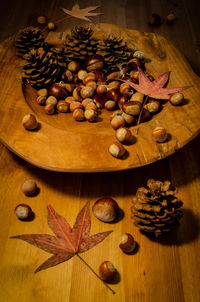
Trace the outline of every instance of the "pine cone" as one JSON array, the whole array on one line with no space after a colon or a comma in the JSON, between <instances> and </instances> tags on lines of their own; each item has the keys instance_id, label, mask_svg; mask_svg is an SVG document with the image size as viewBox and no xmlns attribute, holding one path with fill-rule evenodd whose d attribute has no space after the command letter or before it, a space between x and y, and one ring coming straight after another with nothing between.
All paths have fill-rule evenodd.
<instances>
[{"instance_id":1,"label":"pine cone","mask_svg":"<svg viewBox=\"0 0 200 302\"><path fill-rule=\"evenodd\" d=\"M57 59L58 63L62 68L66 69L69 62L70 62L69 55L70 55L68 50L67 47L64 47L60 48L51 48L51 51L56 59Z\"/></svg>"},{"instance_id":2,"label":"pine cone","mask_svg":"<svg viewBox=\"0 0 200 302\"><path fill-rule=\"evenodd\" d=\"M103 40L103 42L100 47L99 53L103 56L107 66L108 71L116 70L122 63L127 63L131 58L132 60L134 51L127 47L127 43L123 41L124 40L111 35L107 39Z\"/></svg>"},{"instance_id":3,"label":"pine cone","mask_svg":"<svg viewBox=\"0 0 200 302\"><path fill-rule=\"evenodd\" d=\"M29 54L25 55L26 62L23 67L24 72L23 75L23 79L30 83L32 87L37 88L45 87L55 82L60 74L61 69L57 61L53 55L52 53L47 51L42 48L37 48L39 49L32 49Z\"/></svg>"},{"instance_id":4,"label":"pine cone","mask_svg":"<svg viewBox=\"0 0 200 302\"><path fill-rule=\"evenodd\" d=\"M66 48L66 51L68 54L69 61L72 60L84 61L85 60L87 56L91 55L96 54L98 47L98 40L94 38L92 38L93 32L91 28L86 25L84 26L78 26L71 30L71 35L68 35L67 40L65 44Z\"/></svg>"},{"instance_id":5,"label":"pine cone","mask_svg":"<svg viewBox=\"0 0 200 302\"><path fill-rule=\"evenodd\" d=\"M147 188L141 187L137 190L136 195L133 199L133 205L131 209L132 213L132 217L136 226L140 228L143 232L153 233L158 236L175 228L179 223L180 218L183 216L183 212L181 208L183 204L175 195L176 191L169 181L162 182L151 179L147 181Z\"/></svg>"},{"instance_id":6,"label":"pine cone","mask_svg":"<svg viewBox=\"0 0 200 302\"><path fill-rule=\"evenodd\" d=\"M43 47L45 38L44 37L40 30L37 28L32 27L28 27L18 32L15 42L16 49L17 51L17 55L20 57L24 57L25 54L29 53L31 49L35 48Z\"/></svg>"}]
</instances>

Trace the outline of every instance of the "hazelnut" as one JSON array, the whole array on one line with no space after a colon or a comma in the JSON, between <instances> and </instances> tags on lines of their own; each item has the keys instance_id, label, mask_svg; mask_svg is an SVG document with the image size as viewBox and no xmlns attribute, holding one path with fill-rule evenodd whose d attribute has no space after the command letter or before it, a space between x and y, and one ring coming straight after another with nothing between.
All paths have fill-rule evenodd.
<instances>
[{"instance_id":1,"label":"hazelnut","mask_svg":"<svg viewBox=\"0 0 200 302\"><path fill-rule=\"evenodd\" d=\"M84 108L90 103L94 103L93 100L94 99L89 98L85 98L82 102L82 104Z\"/></svg>"},{"instance_id":2,"label":"hazelnut","mask_svg":"<svg viewBox=\"0 0 200 302\"><path fill-rule=\"evenodd\" d=\"M119 209L119 207L116 201L113 199L109 197L105 197L98 199L94 204L92 208L93 213L95 216L95 217L104 222L110 222L114 221L117 217Z\"/></svg>"},{"instance_id":3,"label":"hazelnut","mask_svg":"<svg viewBox=\"0 0 200 302\"><path fill-rule=\"evenodd\" d=\"M76 84L70 83L64 83L63 85L67 91L68 92L71 94L71 92L72 94L75 88L76 88Z\"/></svg>"},{"instance_id":4,"label":"hazelnut","mask_svg":"<svg viewBox=\"0 0 200 302\"><path fill-rule=\"evenodd\" d=\"M88 98L89 98L93 97L94 93L94 88L86 86L82 88L80 92L81 96L83 99Z\"/></svg>"},{"instance_id":5,"label":"hazelnut","mask_svg":"<svg viewBox=\"0 0 200 302\"><path fill-rule=\"evenodd\" d=\"M144 106L145 110L146 109L151 113L155 113L159 112L159 111L161 108L160 102L158 101L152 101L150 102L145 105Z\"/></svg>"},{"instance_id":6,"label":"hazelnut","mask_svg":"<svg viewBox=\"0 0 200 302\"><path fill-rule=\"evenodd\" d=\"M112 100L116 102L119 100L119 93L117 89L108 89L106 94L107 98L107 99Z\"/></svg>"},{"instance_id":7,"label":"hazelnut","mask_svg":"<svg viewBox=\"0 0 200 302\"><path fill-rule=\"evenodd\" d=\"M76 87L73 91L73 97L74 97L76 101L82 102L83 99L82 98L80 94L82 88L80 87Z\"/></svg>"},{"instance_id":8,"label":"hazelnut","mask_svg":"<svg viewBox=\"0 0 200 302\"><path fill-rule=\"evenodd\" d=\"M33 114L28 114L24 116L22 120L22 124L26 130L33 130L37 128L38 126L38 124L36 118Z\"/></svg>"},{"instance_id":9,"label":"hazelnut","mask_svg":"<svg viewBox=\"0 0 200 302\"><path fill-rule=\"evenodd\" d=\"M167 15L166 20L168 24L172 24L175 20L176 18L174 14L172 13L171 13Z\"/></svg>"},{"instance_id":10,"label":"hazelnut","mask_svg":"<svg viewBox=\"0 0 200 302\"><path fill-rule=\"evenodd\" d=\"M135 249L136 245L135 241L132 235L128 233L126 233L122 235L120 239L119 246L122 250L122 251L126 253L130 253Z\"/></svg>"},{"instance_id":11,"label":"hazelnut","mask_svg":"<svg viewBox=\"0 0 200 302\"><path fill-rule=\"evenodd\" d=\"M46 105L51 104L54 106L58 105L57 104L57 100L56 97L52 96L49 96L46 101Z\"/></svg>"},{"instance_id":12,"label":"hazelnut","mask_svg":"<svg viewBox=\"0 0 200 302\"><path fill-rule=\"evenodd\" d=\"M46 97L44 96L38 96L36 100L39 105L45 105L46 101Z\"/></svg>"},{"instance_id":13,"label":"hazelnut","mask_svg":"<svg viewBox=\"0 0 200 302\"><path fill-rule=\"evenodd\" d=\"M104 60L102 56L100 55L92 55L88 57L86 61L86 69L89 71L101 70L102 69L104 64Z\"/></svg>"},{"instance_id":14,"label":"hazelnut","mask_svg":"<svg viewBox=\"0 0 200 302\"><path fill-rule=\"evenodd\" d=\"M122 143L128 144L132 142L133 138L132 132L128 129L124 127L122 127L116 130L116 138Z\"/></svg>"},{"instance_id":15,"label":"hazelnut","mask_svg":"<svg viewBox=\"0 0 200 302\"><path fill-rule=\"evenodd\" d=\"M55 28L55 24L52 22L48 22L48 26L47 24L49 30L54 30Z\"/></svg>"},{"instance_id":16,"label":"hazelnut","mask_svg":"<svg viewBox=\"0 0 200 302\"><path fill-rule=\"evenodd\" d=\"M126 151L126 149L118 142L113 142L109 147L108 152L109 150L109 152L113 157L120 158L125 155Z\"/></svg>"},{"instance_id":17,"label":"hazelnut","mask_svg":"<svg viewBox=\"0 0 200 302\"><path fill-rule=\"evenodd\" d=\"M113 81L108 84L108 88L115 89L119 89L120 87L120 82L118 81Z\"/></svg>"},{"instance_id":18,"label":"hazelnut","mask_svg":"<svg viewBox=\"0 0 200 302\"><path fill-rule=\"evenodd\" d=\"M45 112L50 115L54 114L55 110L55 106L51 104L47 104L44 108Z\"/></svg>"},{"instance_id":19,"label":"hazelnut","mask_svg":"<svg viewBox=\"0 0 200 302\"><path fill-rule=\"evenodd\" d=\"M138 67L142 67L142 64L140 59L136 57L132 59L128 62L128 68L129 66L131 70L133 70L137 71L138 69Z\"/></svg>"},{"instance_id":20,"label":"hazelnut","mask_svg":"<svg viewBox=\"0 0 200 302\"><path fill-rule=\"evenodd\" d=\"M141 60L145 60L145 56L144 52L140 51L135 51L133 55L133 57L137 58Z\"/></svg>"},{"instance_id":21,"label":"hazelnut","mask_svg":"<svg viewBox=\"0 0 200 302\"><path fill-rule=\"evenodd\" d=\"M62 75L62 80L63 78L64 82L72 82L73 80L73 75L71 71L70 70L66 70Z\"/></svg>"},{"instance_id":22,"label":"hazelnut","mask_svg":"<svg viewBox=\"0 0 200 302\"><path fill-rule=\"evenodd\" d=\"M75 109L73 112L73 118L77 121L83 121L85 119L84 112L82 109Z\"/></svg>"},{"instance_id":23,"label":"hazelnut","mask_svg":"<svg viewBox=\"0 0 200 302\"><path fill-rule=\"evenodd\" d=\"M129 87L131 86L125 83L124 83L120 85L120 92L121 94L125 94L129 92L131 87Z\"/></svg>"},{"instance_id":24,"label":"hazelnut","mask_svg":"<svg viewBox=\"0 0 200 302\"><path fill-rule=\"evenodd\" d=\"M156 26L161 24L161 17L156 13L152 13L152 15L150 16L148 21L149 25L156 25Z\"/></svg>"},{"instance_id":25,"label":"hazelnut","mask_svg":"<svg viewBox=\"0 0 200 302\"><path fill-rule=\"evenodd\" d=\"M99 274L101 279L105 281L111 281L116 275L116 270L112 263L109 261L105 261L100 265L99 270Z\"/></svg>"},{"instance_id":26,"label":"hazelnut","mask_svg":"<svg viewBox=\"0 0 200 302\"><path fill-rule=\"evenodd\" d=\"M99 108L103 108L107 100L107 98L102 94L98 94L94 96L94 101L98 109Z\"/></svg>"},{"instance_id":27,"label":"hazelnut","mask_svg":"<svg viewBox=\"0 0 200 302\"><path fill-rule=\"evenodd\" d=\"M80 66L79 62L75 61L71 61L68 65L67 67L69 71L70 70L72 72L78 72L80 70Z\"/></svg>"},{"instance_id":28,"label":"hazelnut","mask_svg":"<svg viewBox=\"0 0 200 302\"><path fill-rule=\"evenodd\" d=\"M48 93L47 89L45 88L41 89L40 88L37 92L37 96L40 96L47 97Z\"/></svg>"},{"instance_id":29,"label":"hazelnut","mask_svg":"<svg viewBox=\"0 0 200 302\"><path fill-rule=\"evenodd\" d=\"M50 86L49 90L49 94L50 96L54 96L57 100L61 99L65 99L68 95L68 94L65 88L62 84L58 83L54 83Z\"/></svg>"},{"instance_id":30,"label":"hazelnut","mask_svg":"<svg viewBox=\"0 0 200 302\"><path fill-rule=\"evenodd\" d=\"M83 80L84 84L85 84L89 81L91 80L95 81L96 79L95 73L91 72L89 73L85 76Z\"/></svg>"},{"instance_id":31,"label":"hazelnut","mask_svg":"<svg viewBox=\"0 0 200 302\"><path fill-rule=\"evenodd\" d=\"M65 98L65 102L66 102L70 105L74 100L75 102L75 98L72 96L68 96L70 97Z\"/></svg>"},{"instance_id":32,"label":"hazelnut","mask_svg":"<svg viewBox=\"0 0 200 302\"><path fill-rule=\"evenodd\" d=\"M129 101L129 102L122 104L122 108L124 112L130 115L139 115L139 114L141 110L141 103L136 101Z\"/></svg>"},{"instance_id":33,"label":"hazelnut","mask_svg":"<svg viewBox=\"0 0 200 302\"><path fill-rule=\"evenodd\" d=\"M107 100L104 106L106 110L110 111L114 110L116 106L116 102L112 100L108 100L108 102Z\"/></svg>"},{"instance_id":34,"label":"hazelnut","mask_svg":"<svg viewBox=\"0 0 200 302\"><path fill-rule=\"evenodd\" d=\"M31 217L32 213L32 211L31 207L25 204L21 204L17 205L15 209L15 213L18 219L22 220L26 220Z\"/></svg>"},{"instance_id":35,"label":"hazelnut","mask_svg":"<svg viewBox=\"0 0 200 302\"><path fill-rule=\"evenodd\" d=\"M82 109L83 107L81 103L77 101L73 101L70 105L70 111L73 112L77 109Z\"/></svg>"},{"instance_id":36,"label":"hazelnut","mask_svg":"<svg viewBox=\"0 0 200 302\"><path fill-rule=\"evenodd\" d=\"M140 121L141 123L149 121L151 119L151 115L149 111L148 110L143 108L142 113L140 119Z\"/></svg>"},{"instance_id":37,"label":"hazelnut","mask_svg":"<svg viewBox=\"0 0 200 302\"><path fill-rule=\"evenodd\" d=\"M85 105L85 110L89 109L93 109L93 110L97 111L97 107L94 102L89 102L89 103Z\"/></svg>"},{"instance_id":38,"label":"hazelnut","mask_svg":"<svg viewBox=\"0 0 200 302\"><path fill-rule=\"evenodd\" d=\"M107 92L107 86L105 85L98 85L96 89L96 92L99 94L103 94Z\"/></svg>"},{"instance_id":39,"label":"hazelnut","mask_svg":"<svg viewBox=\"0 0 200 302\"><path fill-rule=\"evenodd\" d=\"M130 78L137 82L139 79L139 72L134 70L133 69L130 73Z\"/></svg>"},{"instance_id":40,"label":"hazelnut","mask_svg":"<svg viewBox=\"0 0 200 302\"><path fill-rule=\"evenodd\" d=\"M152 135L153 137L156 142L161 143L165 142L168 136L167 131L166 132L165 128L161 127L157 127L153 130Z\"/></svg>"},{"instance_id":41,"label":"hazelnut","mask_svg":"<svg viewBox=\"0 0 200 302\"><path fill-rule=\"evenodd\" d=\"M95 74L95 80L97 80L97 82L105 82L106 79L105 76L104 72L97 70L96 69L93 73Z\"/></svg>"},{"instance_id":42,"label":"hazelnut","mask_svg":"<svg viewBox=\"0 0 200 302\"><path fill-rule=\"evenodd\" d=\"M85 85L87 86L85 87L90 87L94 89L95 90L97 86L97 83L95 81L91 80L87 81Z\"/></svg>"},{"instance_id":43,"label":"hazelnut","mask_svg":"<svg viewBox=\"0 0 200 302\"><path fill-rule=\"evenodd\" d=\"M121 116L123 115L117 115L113 117L111 121L111 125L114 130L116 130L121 127L123 127L125 125L125 121L123 117Z\"/></svg>"},{"instance_id":44,"label":"hazelnut","mask_svg":"<svg viewBox=\"0 0 200 302\"><path fill-rule=\"evenodd\" d=\"M42 25L46 23L47 21L47 17L43 15L41 15L37 17L37 22Z\"/></svg>"},{"instance_id":45,"label":"hazelnut","mask_svg":"<svg viewBox=\"0 0 200 302\"><path fill-rule=\"evenodd\" d=\"M96 110L92 109L88 108L90 109L86 109L84 113L85 119L90 122L96 121L98 116L98 114Z\"/></svg>"},{"instance_id":46,"label":"hazelnut","mask_svg":"<svg viewBox=\"0 0 200 302\"><path fill-rule=\"evenodd\" d=\"M123 112L122 115L122 116L124 119L126 124L131 125L133 125L135 121L135 117L132 115L127 114Z\"/></svg>"},{"instance_id":47,"label":"hazelnut","mask_svg":"<svg viewBox=\"0 0 200 302\"><path fill-rule=\"evenodd\" d=\"M143 102L144 94L143 94L139 92L136 92L131 96L130 101L134 101L138 102L142 104Z\"/></svg>"},{"instance_id":48,"label":"hazelnut","mask_svg":"<svg viewBox=\"0 0 200 302\"><path fill-rule=\"evenodd\" d=\"M119 71L115 71L110 73L107 75L107 80L119 80L121 77L121 72Z\"/></svg>"},{"instance_id":49,"label":"hazelnut","mask_svg":"<svg viewBox=\"0 0 200 302\"><path fill-rule=\"evenodd\" d=\"M121 116L122 115L122 111L118 110L115 111L111 114L110 119L111 120L116 116Z\"/></svg>"},{"instance_id":50,"label":"hazelnut","mask_svg":"<svg viewBox=\"0 0 200 302\"><path fill-rule=\"evenodd\" d=\"M66 113L69 109L69 104L65 101L64 100L60 100L57 105L57 107L58 111L62 113Z\"/></svg>"},{"instance_id":51,"label":"hazelnut","mask_svg":"<svg viewBox=\"0 0 200 302\"><path fill-rule=\"evenodd\" d=\"M83 81L88 74L86 70L80 69L82 70L79 70L77 75L79 80Z\"/></svg>"},{"instance_id":52,"label":"hazelnut","mask_svg":"<svg viewBox=\"0 0 200 302\"><path fill-rule=\"evenodd\" d=\"M181 105L183 103L184 99L184 95L181 93L175 93L171 95L169 99L170 103L173 105L178 106L176 105Z\"/></svg>"},{"instance_id":53,"label":"hazelnut","mask_svg":"<svg viewBox=\"0 0 200 302\"><path fill-rule=\"evenodd\" d=\"M22 189L23 193L27 196L30 196L34 194L34 192L35 194L37 190L37 186L35 182L36 181L34 181L30 179L30 180L25 181L23 185L22 184Z\"/></svg>"}]
</instances>

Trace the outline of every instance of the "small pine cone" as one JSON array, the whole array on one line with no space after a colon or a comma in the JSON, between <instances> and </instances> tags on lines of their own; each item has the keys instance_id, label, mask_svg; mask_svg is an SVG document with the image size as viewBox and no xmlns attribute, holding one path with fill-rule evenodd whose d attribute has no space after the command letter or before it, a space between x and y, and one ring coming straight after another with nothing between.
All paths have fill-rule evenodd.
<instances>
[{"instance_id":1,"label":"small pine cone","mask_svg":"<svg viewBox=\"0 0 200 302\"><path fill-rule=\"evenodd\" d=\"M19 31L16 37L15 44L18 56L23 58L24 56L24 55L28 54L31 49L36 49L44 46L45 44L44 40L45 40L44 36L38 28L30 27L28 27L24 29L20 31Z\"/></svg>"},{"instance_id":2,"label":"small pine cone","mask_svg":"<svg viewBox=\"0 0 200 302\"><path fill-rule=\"evenodd\" d=\"M65 69L67 69L67 66L69 62L69 52L67 48L68 47L64 47L60 48L51 48L51 51L57 60L58 64Z\"/></svg>"},{"instance_id":3,"label":"small pine cone","mask_svg":"<svg viewBox=\"0 0 200 302\"><path fill-rule=\"evenodd\" d=\"M127 43L123 40L111 35L106 40L105 38L102 44L101 44L99 48L99 52L104 58L108 71L111 71L116 69L120 64L125 63L126 63L133 58L133 56L134 50L128 48Z\"/></svg>"},{"instance_id":4,"label":"small pine cone","mask_svg":"<svg viewBox=\"0 0 200 302\"><path fill-rule=\"evenodd\" d=\"M29 54L25 55L26 62L23 67L24 72L23 74L23 78L26 82L30 83L32 87L37 88L42 88L46 87L55 82L60 74L61 69L57 61L53 55L52 53L47 51L42 48L38 48L40 49L32 49Z\"/></svg>"},{"instance_id":5,"label":"small pine cone","mask_svg":"<svg viewBox=\"0 0 200 302\"><path fill-rule=\"evenodd\" d=\"M147 188L141 187L137 189L136 195L133 199L133 205L131 209L132 213L132 217L135 225L143 231L147 233L153 233L156 237L170 231L179 225L179 221L183 214L182 208L183 204L175 195L176 191L169 181L162 182L151 179L147 183Z\"/></svg>"},{"instance_id":6,"label":"small pine cone","mask_svg":"<svg viewBox=\"0 0 200 302\"><path fill-rule=\"evenodd\" d=\"M67 36L65 44L66 50L67 48L68 57L70 60L74 60L83 61L88 57L86 56L92 55L97 53L98 45L98 40L91 36L94 34L92 29L86 25L83 26L77 26L71 30L71 34Z\"/></svg>"}]
</instances>

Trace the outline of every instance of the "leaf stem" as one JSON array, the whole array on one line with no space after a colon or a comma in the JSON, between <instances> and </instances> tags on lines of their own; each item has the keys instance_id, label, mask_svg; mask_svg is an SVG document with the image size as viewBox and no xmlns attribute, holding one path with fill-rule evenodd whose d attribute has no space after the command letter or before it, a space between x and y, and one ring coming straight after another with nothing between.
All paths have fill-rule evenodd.
<instances>
[{"instance_id":1,"label":"leaf stem","mask_svg":"<svg viewBox=\"0 0 200 302\"><path fill-rule=\"evenodd\" d=\"M138 136L139 131L139 127L142 114L144 106L146 103L148 99L148 95L146 95L145 99L142 105L142 109L141 109L137 123L136 135L137 134Z\"/></svg>"},{"instance_id":2,"label":"leaf stem","mask_svg":"<svg viewBox=\"0 0 200 302\"><path fill-rule=\"evenodd\" d=\"M86 264L86 265L96 276L112 293L115 294L115 291L107 284L103 281L93 269L78 253L76 254L83 263Z\"/></svg>"}]
</instances>

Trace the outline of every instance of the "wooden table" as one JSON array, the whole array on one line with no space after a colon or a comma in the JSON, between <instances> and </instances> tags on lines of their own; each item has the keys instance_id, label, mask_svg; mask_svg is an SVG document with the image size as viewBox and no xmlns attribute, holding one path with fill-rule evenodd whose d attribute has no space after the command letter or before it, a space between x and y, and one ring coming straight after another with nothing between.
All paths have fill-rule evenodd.
<instances>
[{"instance_id":1,"label":"wooden table","mask_svg":"<svg viewBox=\"0 0 200 302\"><path fill-rule=\"evenodd\" d=\"M1 289L0 302L25 302L40 301L49 302L58 301L62 302L67 301L74 302L87 301L135 301L196 302L200 300L200 292L199 288L200 276L199 236L200 228L200 159L199 155L200 137L198 136L181 150L168 158L148 166L132 170L112 173L81 174L59 173L42 170L31 165L14 155L0 144L0 221L1 239L0 252L1 270L0 279ZM28 233L51 233L46 221L46 207L49 203L73 225L77 213L88 199L92 205L100 196L112 196L124 211L124 218L114 224L105 224L99 221L92 215L92 225L91 234L102 231L112 230L114 231L104 242L83 254L83 258L97 271L99 264L105 260L111 260L119 272L120 277L117 283L110 285L116 292L115 296L99 281L77 257L55 267L34 275L34 271L49 255L41 250L20 241L10 240L10 236ZM125 27L147 31L154 31L163 35L182 51L196 72L200 75L199 36L199 21L198 16L200 5L195 1L122 1L81 1L81 6L86 7L90 5L102 5L100 10L104 15L92 18L94 22L112 23ZM130 217L131 200L139 186L144 186L149 178L154 178L163 180L168 179L178 188L178 196L183 200L185 214L177 231L172 233L164 239L152 240L142 234L134 227ZM0 12L0 40L2 41L22 28L28 25L36 25L35 19L38 14L46 14L53 22L64 17L59 7L71 8L74 1L30 1L11 1L3 3ZM133 234L139 246L137 253L129 256L122 253L118 246L119 236L126 231ZM147 23L148 15L153 11L158 12L164 19L169 12L174 11L177 16L176 22L170 26L164 23L159 27L149 27ZM21 222L15 217L14 208L18 203L26 203L31 206L35 214L35 220L28 222ZM40 194L34 197L25 197L21 191L22 183L29 178L35 179L40 189ZM64 30L67 25L77 25L81 23L78 19L68 18L58 24L60 30Z\"/></svg>"}]
</instances>

